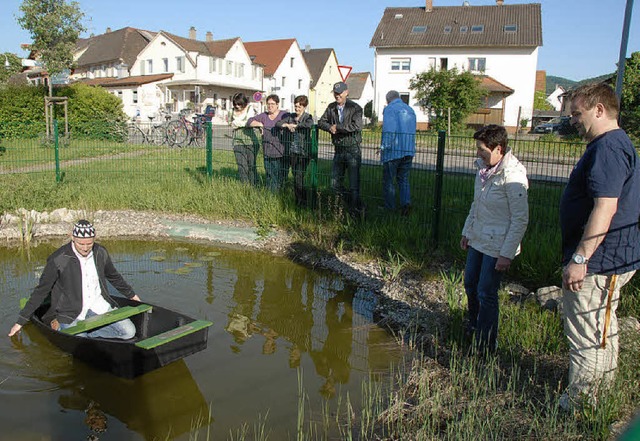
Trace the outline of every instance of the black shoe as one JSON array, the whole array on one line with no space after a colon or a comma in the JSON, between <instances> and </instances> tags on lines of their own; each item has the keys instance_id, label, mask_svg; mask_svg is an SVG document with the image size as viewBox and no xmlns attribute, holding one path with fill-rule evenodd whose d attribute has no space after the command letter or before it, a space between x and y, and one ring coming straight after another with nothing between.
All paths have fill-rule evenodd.
<instances>
[{"instance_id":1,"label":"black shoe","mask_svg":"<svg viewBox=\"0 0 640 441\"><path fill-rule=\"evenodd\" d=\"M409 216L411 212L411 205L406 205L402 207L401 208L401 215L407 217L405 216Z\"/></svg>"}]
</instances>

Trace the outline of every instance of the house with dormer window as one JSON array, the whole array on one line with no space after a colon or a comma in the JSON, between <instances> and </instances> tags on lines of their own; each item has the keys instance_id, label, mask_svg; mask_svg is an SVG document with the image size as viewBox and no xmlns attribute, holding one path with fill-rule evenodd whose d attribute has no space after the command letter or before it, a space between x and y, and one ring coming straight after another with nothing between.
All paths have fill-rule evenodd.
<instances>
[{"instance_id":1,"label":"house with dormer window","mask_svg":"<svg viewBox=\"0 0 640 441\"><path fill-rule=\"evenodd\" d=\"M264 78L262 90L267 94L277 94L280 99L280 108L289 111L293 111L293 101L297 95L309 95L311 80L311 75L296 39L281 39L264 41L248 42L244 43L246 49L254 63L264 66Z\"/></svg>"},{"instance_id":2,"label":"house with dormer window","mask_svg":"<svg viewBox=\"0 0 640 441\"><path fill-rule=\"evenodd\" d=\"M478 112L469 119L469 123L478 125L490 123L502 124L514 131L518 126L518 117L532 119L538 50L542 43L541 4L507 4L502 0L498 0L492 5L473 6L466 2L461 6L439 6L432 0L426 0L424 7L387 7L369 44L375 51L375 77L374 110L380 117L385 104L385 94L392 89L397 90L415 110L419 127L427 128L430 116L413 97L415 93L409 89L410 80L418 74L430 69L450 69L454 67L475 73L488 93Z\"/></svg>"}]
</instances>

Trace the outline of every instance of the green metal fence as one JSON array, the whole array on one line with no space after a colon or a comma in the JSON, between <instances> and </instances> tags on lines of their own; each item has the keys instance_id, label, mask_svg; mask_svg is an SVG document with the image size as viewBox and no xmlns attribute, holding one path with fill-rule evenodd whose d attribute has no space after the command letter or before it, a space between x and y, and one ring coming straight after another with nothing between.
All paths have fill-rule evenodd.
<instances>
[{"instance_id":1,"label":"green metal fence","mask_svg":"<svg viewBox=\"0 0 640 441\"><path fill-rule=\"evenodd\" d=\"M115 125L100 131L105 137L62 136L55 125L53 139L46 139L40 135L42 127L23 127L18 131L23 135L0 141L0 175L19 174L50 176L52 182L72 182L80 177L90 176L104 185L142 175L162 186L179 176L189 176L202 186L213 180L238 181L238 171L233 149L233 132L229 126L212 126L207 122L201 142L185 142L181 147L165 142L147 142L139 134L133 139L122 126ZM473 195L474 162L476 157L475 141L469 136L447 136L442 132L438 134L422 133L417 134L417 150L410 175L413 225L419 229L417 236L434 245L454 242L459 235ZM513 152L527 168L530 181L530 229L542 230L552 241L557 242L558 208L561 191L573 166L583 151L585 145L580 142L565 142L544 138L523 139L511 140ZM364 130L362 140L361 195L366 207L366 220L373 222L401 214L388 212L383 208L382 171L379 153L381 132ZM334 150L329 133L313 129L311 159L304 184L314 196L309 210L333 210L335 206L325 202L332 198L331 181L331 167ZM265 172L261 150L257 157L258 182L256 192L263 191ZM283 198L291 200L293 196L291 173L288 169L286 183L280 191ZM137 128L143 133L151 133L151 125L138 124Z\"/></svg>"}]
</instances>

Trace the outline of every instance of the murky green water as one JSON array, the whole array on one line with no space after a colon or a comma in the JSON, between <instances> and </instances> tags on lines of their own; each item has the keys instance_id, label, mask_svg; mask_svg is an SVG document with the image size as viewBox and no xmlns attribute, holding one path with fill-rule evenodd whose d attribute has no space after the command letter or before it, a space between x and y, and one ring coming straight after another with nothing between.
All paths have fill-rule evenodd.
<instances>
[{"instance_id":1,"label":"murky green water","mask_svg":"<svg viewBox=\"0 0 640 441\"><path fill-rule=\"evenodd\" d=\"M353 406L359 406L362 381L372 372L385 372L401 355L393 337L371 323L374 298L365 291L353 289L333 274L315 272L281 258L259 253L185 242L162 242L104 241L117 267L143 300L213 322L207 350L133 380L126 380L92 369L49 344L35 328L26 325L18 340L5 337L17 317L19 298L30 294L49 254L63 242L47 243L31 249L30 253L0 249L0 440L84 440L106 420L106 431L98 435L100 440L188 439L194 428L201 427L198 439L205 439L207 429L211 440L226 439L246 422L250 427L261 418L266 418L271 440L295 439L298 408L298 373L302 371L303 387L307 397L305 421L319 416L324 402L335 408L342 396L342 407L348 391ZM210 407L212 420L207 423ZM318 414L310 415L309 407Z\"/></svg>"}]
</instances>

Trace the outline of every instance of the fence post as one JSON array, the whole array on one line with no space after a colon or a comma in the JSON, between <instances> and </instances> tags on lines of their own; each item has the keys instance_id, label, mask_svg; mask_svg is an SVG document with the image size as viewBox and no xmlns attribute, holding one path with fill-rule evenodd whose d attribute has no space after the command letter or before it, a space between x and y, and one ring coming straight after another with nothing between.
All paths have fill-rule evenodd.
<instances>
[{"instance_id":1,"label":"fence post","mask_svg":"<svg viewBox=\"0 0 640 441\"><path fill-rule=\"evenodd\" d=\"M307 191L312 194L308 193L307 204L311 207L316 207L318 182L318 143L319 138L318 137L319 131L317 125L314 125L312 129L311 135L310 158L311 158L309 166L310 170L310 176L309 183L310 187Z\"/></svg>"},{"instance_id":2,"label":"fence post","mask_svg":"<svg viewBox=\"0 0 640 441\"><path fill-rule=\"evenodd\" d=\"M443 180L444 174L444 162L446 139L447 141L446 131L440 130L438 133L438 141L436 165L436 169L434 195L432 242L435 247L437 247L439 240L439 229L440 225L442 200Z\"/></svg>"},{"instance_id":3,"label":"fence post","mask_svg":"<svg viewBox=\"0 0 640 441\"><path fill-rule=\"evenodd\" d=\"M53 119L53 132L54 142L55 164L56 182L61 182L60 160L59 159L59 136L58 123L57 119Z\"/></svg>"},{"instance_id":4,"label":"fence post","mask_svg":"<svg viewBox=\"0 0 640 441\"><path fill-rule=\"evenodd\" d=\"M212 121L208 121L206 124L206 166L207 174L208 178L212 178L213 173L212 158Z\"/></svg>"}]
</instances>

